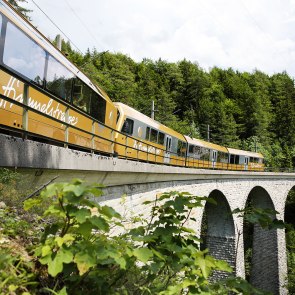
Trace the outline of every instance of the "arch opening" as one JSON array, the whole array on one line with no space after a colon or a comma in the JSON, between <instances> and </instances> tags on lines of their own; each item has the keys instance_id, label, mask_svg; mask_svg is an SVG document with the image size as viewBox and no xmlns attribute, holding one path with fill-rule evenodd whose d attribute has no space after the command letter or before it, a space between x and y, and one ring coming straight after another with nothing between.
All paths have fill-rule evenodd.
<instances>
[{"instance_id":1,"label":"arch opening","mask_svg":"<svg viewBox=\"0 0 295 295\"><path fill-rule=\"evenodd\" d=\"M225 196L218 190L215 190L210 193L209 197L216 201L217 205L212 204L208 202L206 203L203 214L201 230L201 237L202 241L201 248L203 250L208 248L210 255L217 259L226 261L233 269L235 274L236 257L235 236L235 232L234 223L230 208ZM212 281L215 281L226 278L231 274L227 272L215 271L212 276Z\"/></svg>"},{"instance_id":2,"label":"arch opening","mask_svg":"<svg viewBox=\"0 0 295 295\"><path fill-rule=\"evenodd\" d=\"M277 294L279 293L279 279L278 256L278 244L277 229L271 229L271 230L263 228L258 224L251 224L244 219L243 224L243 234L245 269L246 279L254 286L259 289ZM270 196L266 190L261 187L254 187L251 191L247 199L245 209L251 211L251 208L269 209L274 210L275 208ZM271 217L275 218L275 214Z\"/></svg>"}]
</instances>

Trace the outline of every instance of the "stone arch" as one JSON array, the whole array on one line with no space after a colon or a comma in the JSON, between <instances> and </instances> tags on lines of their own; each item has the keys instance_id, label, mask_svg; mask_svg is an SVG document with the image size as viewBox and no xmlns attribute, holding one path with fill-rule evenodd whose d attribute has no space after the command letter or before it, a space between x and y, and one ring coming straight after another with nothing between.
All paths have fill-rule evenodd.
<instances>
[{"instance_id":1,"label":"stone arch","mask_svg":"<svg viewBox=\"0 0 295 295\"><path fill-rule=\"evenodd\" d=\"M250 274L250 283L262 290L271 292L274 294L279 294L280 283L279 282L278 248L278 234L276 229L269 230L261 228L259 224L254 224L250 232L252 232L252 252ZM268 192L264 188L257 186L251 190L248 196L246 206L250 205L256 208L275 210L274 204ZM244 240L245 252L247 247L245 245L249 237L244 236ZM245 224L244 220L244 231L246 234Z\"/></svg>"},{"instance_id":2,"label":"stone arch","mask_svg":"<svg viewBox=\"0 0 295 295\"><path fill-rule=\"evenodd\" d=\"M208 196L216 201L217 205L207 202L204 209L202 224L202 233L201 237L203 241L202 248L208 248L210 255L217 259L226 261L235 271L236 258L235 235L235 228L233 218L231 214L231 210L228 202L226 198L222 192L218 190L214 190ZM231 274L219 271L214 273L212 279L215 280L219 280L227 277Z\"/></svg>"}]
</instances>

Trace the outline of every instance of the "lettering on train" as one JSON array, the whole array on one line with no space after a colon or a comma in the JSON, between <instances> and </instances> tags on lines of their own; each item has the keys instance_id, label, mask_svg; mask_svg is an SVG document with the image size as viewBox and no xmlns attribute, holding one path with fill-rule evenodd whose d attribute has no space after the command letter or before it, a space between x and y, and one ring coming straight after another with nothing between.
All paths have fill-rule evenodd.
<instances>
[{"instance_id":1,"label":"lettering on train","mask_svg":"<svg viewBox=\"0 0 295 295\"><path fill-rule=\"evenodd\" d=\"M161 150L156 148L152 146L148 146L141 143L142 142L137 142L135 139L133 147L136 149L146 152L153 154L159 155L161 154Z\"/></svg>"},{"instance_id":2,"label":"lettering on train","mask_svg":"<svg viewBox=\"0 0 295 295\"><path fill-rule=\"evenodd\" d=\"M51 99L46 103L43 103L33 99L34 98L28 97L28 106L64 122L66 122L66 113L60 109L60 102L52 106L55 100ZM21 103L23 103L23 92L17 96L17 91L20 87L20 81L13 77L11 77L7 85L2 86L3 91L3 95ZM79 118L74 116L68 116L68 124L75 126L78 122ZM0 99L0 108L6 108L9 103L3 99ZM10 102L9 108L11 109L14 104Z\"/></svg>"}]
</instances>

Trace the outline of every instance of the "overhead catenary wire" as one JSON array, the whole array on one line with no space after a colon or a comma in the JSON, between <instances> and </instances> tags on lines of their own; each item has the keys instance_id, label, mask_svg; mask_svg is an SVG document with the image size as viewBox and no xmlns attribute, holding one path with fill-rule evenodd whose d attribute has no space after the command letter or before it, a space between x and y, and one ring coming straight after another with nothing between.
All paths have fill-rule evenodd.
<instances>
[{"instance_id":1,"label":"overhead catenary wire","mask_svg":"<svg viewBox=\"0 0 295 295\"><path fill-rule=\"evenodd\" d=\"M53 25L63 34L76 49L82 54L83 54L82 52L76 44L75 46L75 43L64 33L52 19L48 16L34 0L31 0L34 5L40 10Z\"/></svg>"},{"instance_id":2,"label":"overhead catenary wire","mask_svg":"<svg viewBox=\"0 0 295 295\"><path fill-rule=\"evenodd\" d=\"M88 27L85 23L79 16L69 3L67 0L65 0L65 1L69 8L85 29L91 37L96 44L98 45L100 43L95 36Z\"/></svg>"}]
</instances>

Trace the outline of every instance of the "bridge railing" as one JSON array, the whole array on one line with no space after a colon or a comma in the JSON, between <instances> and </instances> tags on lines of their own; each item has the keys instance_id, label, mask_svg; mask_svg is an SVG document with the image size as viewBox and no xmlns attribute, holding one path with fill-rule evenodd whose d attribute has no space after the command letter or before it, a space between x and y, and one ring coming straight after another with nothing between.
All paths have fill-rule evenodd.
<instances>
[{"instance_id":1,"label":"bridge railing","mask_svg":"<svg viewBox=\"0 0 295 295\"><path fill-rule=\"evenodd\" d=\"M189 160L193 162L193 168L220 169L219 165L212 165L211 161L197 159L193 157L186 158L181 156L177 153L170 151L173 161L165 163L165 159L167 159L166 150L114 129L82 112L75 109L76 112L80 112L81 114L89 119L91 119L93 124L95 123L100 125L109 130L111 134L111 138L104 137L99 134L85 130L49 115L34 108L28 105L27 99L23 101L27 103L20 102L0 94L0 98L11 104L14 104L22 108L23 120L23 124L21 129L17 129L12 127L1 125L1 128L12 130L21 134L25 138L29 135L41 138L48 140L52 143L62 144L66 147L70 146L77 149L89 151L93 153L102 153L101 151L94 148L94 141L99 140L107 142L111 145L115 152L115 146L119 146L124 148L126 153L118 155L122 158L135 160L139 161L143 159L148 162L154 162L160 164L179 166L185 166ZM91 138L92 143L90 148L70 142L68 136L65 136L64 140L58 140L51 137L49 138L37 133L28 132L28 120L29 112L32 112L43 117L50 119L51 121L59 123L64 126L65 133L71 128ZM264 171L275 172L285 172L294 173L295 169L288 168L266 167ZM126 139L125 143L121 143L115 140L118 135L124 136ZM139 144L146 146L145 150L136 147L131 143L135 141ZM134 151L136 156L131 156L127 154L127 149ZM227 169L229 168L227 163L222 163L221 169ZM150 152L152 149L159 150L161 154ZM147 157L138 156L143 154Z\"/></svg>"},{"instance_id":2,"label":"bridge railing","mask_svg":"<svg viewBox=\"0 0 295 295\"><path fill-rule=\"evenodd\" d=\"M27 99L24 99L24 103L23 103L0 94L0 99L5 100L8 104L12 104L22 108L22 125L18 128L14 128L13 126L1 125L1 128L21 134L23 138L27 138L27 136L32 136L45 139L51 142L51 143L62 144L66 147L71 146L71 147L83 150L87 150L93 153L105 153L100 150L94 148L94 140L102 140L112 145L114 152L115 148L115 145L123 147L127 152L127 149L135 151L136 157L128 155L126 151L125 154L118 155L123 158L135 160L140 160L139 154L146 154L146 162L156 162L171 165L170 163L165 163L164 159L166 158L165 154L166 150L140 140L113 128L99 121L80 111L75 109L75 111L92 120L92 124L96 123L109 130L111 134L111 138L108 138L94 132L90 132L86 130L73 125L65 121L60 120L36 109L28 105ZM57 139L52 137L48 137L38 133L34 133L29 131L28 125L29 111L55 122L59 123L64 127L65 135L64 140ZM69 141L68 130L73 129L91 138L92 143L90 148L86 146L76 144ZM185 158L180 158L177 153L170 151L170 154L175 157L179 157L174 165L179 166L185 166ZM127 138L124 144L117 141L115 139L119 134ZM140 144L146 146L146 150L136 148L132 143L135 139L139 145ZM150 152L151 148L153 148L161 151L162 155ZM158 160L162 158L162 162Z\"/></svg>"}]
</instances>

